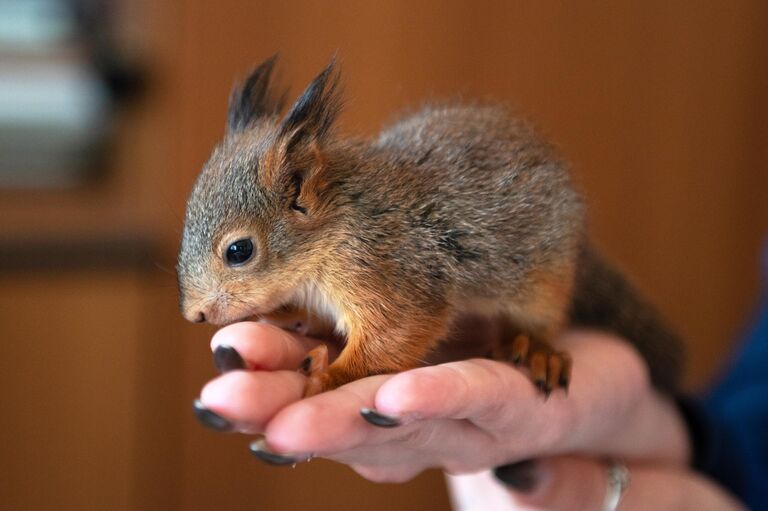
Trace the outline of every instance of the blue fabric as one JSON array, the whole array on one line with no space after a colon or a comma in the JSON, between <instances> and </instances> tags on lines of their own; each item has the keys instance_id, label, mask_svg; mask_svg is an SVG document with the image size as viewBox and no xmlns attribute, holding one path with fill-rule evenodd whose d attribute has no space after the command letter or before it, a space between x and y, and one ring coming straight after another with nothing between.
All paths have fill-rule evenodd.
<instances>
[{"instance_id":1,"label":"blue fabric","mask_svg":"<svg viewBox=\"0 0 768 511\"><path fill-rule=\"evenodd\" d=\"M768 510L768 284L768 249L764 253L764 275L762 296L757 310L745 333L743 341L726 375L701 402L706 423L700 426L707 429L705 445L697 445L694 439L694 448L706 451L698 454L700 469L721 483L753 510ZM701 431L692 433L694 438Z\"/></svg>"}]
</instances>

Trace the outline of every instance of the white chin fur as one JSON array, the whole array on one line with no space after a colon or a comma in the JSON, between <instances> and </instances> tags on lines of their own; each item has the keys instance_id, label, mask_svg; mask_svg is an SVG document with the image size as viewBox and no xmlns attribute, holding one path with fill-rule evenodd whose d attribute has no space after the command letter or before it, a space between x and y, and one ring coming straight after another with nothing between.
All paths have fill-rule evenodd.
<instances>
[{"instance_id":1,"label":"white chin fur","mask_svg":"<svg viewBox=\"0 0 768 511\"><path fill-rule=\"evenodd\" d=\"M291 301L300 307L305 309L315 316L331 324L335 325L335 331L340 334L346 334L346 322L337 306L332 302L328 298L314 283L301 284L294 294ZM297 326L296 331L304 336L311 329L311 325L305 323Z\"/></svg>"}]
</instances>

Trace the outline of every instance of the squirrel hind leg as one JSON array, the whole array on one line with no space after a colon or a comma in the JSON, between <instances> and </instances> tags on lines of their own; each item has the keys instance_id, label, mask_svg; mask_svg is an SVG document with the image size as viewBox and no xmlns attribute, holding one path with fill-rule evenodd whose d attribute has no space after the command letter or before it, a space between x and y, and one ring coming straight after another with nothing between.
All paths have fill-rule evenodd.
<instances>
[{"instance_id":1,"label":"squirrel hind leg","mask_svg":"<svg viewBox=\"0 0 768 511\"><path fill-rule=\"evenodd\" d=\"M526 309L510 308L507 316L501 321L500 330L492 355L494 359L511 363L520 368L526 373L532 382L546 397L554 391L561 388L567 392L570 380L572 362L569 354L554 349L552 342L561 330L565 321L565 300L554 300L551 291L548 295L531 301ZM552 307L543 307L542 302L551 303ZM539 288L540 293L548 290Z\"/></svg>"},{"instance_id":2,"label":"squirrel hind leg","mask_svg":"<svg viewBox=\"0 0 768 511\"><path fill-rule=\"evenodd\" d=\"M572 363L570 355L566 352L557 351L547 342L538 340L525 333L520 333L505 342L501 342L493 349L492 358L498 360L512 363L516 366L524 369L532 383L547 397L555 390L561 388L567 393L570 382L570 376Z\"/></svg>"},{"instance_id":3,"label":"squirrel hind leg","mask_svg":"<svg viewBox=\"0 0 768 511\"><path fill-rule=\"evenodd\" d=\"M530 377L535 386L547 397L556 389L561 388L567 393L570 383L570 378L572 363L570 355L566 352L561 352L555 351L547 345L542 344L543 349L533 348L529 361L527 366L530 372Z\"/></svg>"},{"instance_id":4,"label":"squirrel hind leg","mask_svg":"<svg viewBox=\"0 0 768 511\"><path fill-rule=\"evenodd\" d=\"M533 384L547 396L556 389L563 388L566 392L570 383L571 357L567 353L554 350L552 342L564 327L567 321L571 297L574 266L573 262L568 261L551 268L531 275L528 290L522 303L519 296L511 299L507 308L501 329L505 334L498 336L499 347L494 351L502 356L497 359L510 362L525 368Z\"/></svg>"}]
</instances>

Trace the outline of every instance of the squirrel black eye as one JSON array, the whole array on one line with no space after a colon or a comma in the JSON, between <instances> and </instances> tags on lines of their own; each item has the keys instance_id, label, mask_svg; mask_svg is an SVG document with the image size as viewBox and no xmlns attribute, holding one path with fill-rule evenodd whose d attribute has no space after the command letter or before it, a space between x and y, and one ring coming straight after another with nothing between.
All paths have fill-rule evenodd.
<instances>
[{"instance_id":1,"label":"squirrel black eye","mask_svg":"<svg viewBox=\"0 0 768 511\"><path fill-rule=\"evenodd\" d=\"M253 242L249 239L243 239L234 242L227 247L226 254L226 259L229 265L234 266L242 264L249 260L253 253Z\"/></svg>"}]
</instances>

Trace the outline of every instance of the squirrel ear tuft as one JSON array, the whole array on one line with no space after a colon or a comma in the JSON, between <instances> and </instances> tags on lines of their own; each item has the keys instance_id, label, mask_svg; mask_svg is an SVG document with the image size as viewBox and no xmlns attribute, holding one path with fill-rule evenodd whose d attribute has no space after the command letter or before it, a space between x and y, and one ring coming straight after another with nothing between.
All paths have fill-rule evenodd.
<instances>
[{"instance_id":1,"label":"squirrel ear tuft","mask_svg":"<svg viewBox=\"0 0 768 511\"><path fill-rule=\"evenodd\" d=\"M235 87L230 96L228 111L227 127L230 132L235 132L244 130L254 121L265 115L276 115L282 108L284 97L275 97L274 92L270 86L270 77L277 59L277 53L267 59L256 67L242 84Z\"/></svg>"},{"instance_id":2,"label":"squirrel ear tuft","mask_svg":"<svg viewBox=\"0 0 768 511\"><path fill-rule=\"evenodd\" d=\"M294 145L303 139L311 137L321 141L329 131L341 108L341 102L339 88L339 80L340 74L336 68L336 57L334 56L328 65L309 85L289 110L280 128L280 136L290 136L289 146Z\"/></svg>"}]
</instances>

